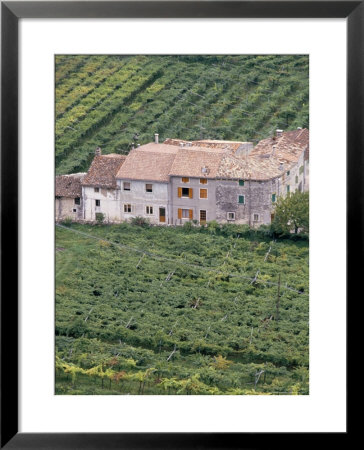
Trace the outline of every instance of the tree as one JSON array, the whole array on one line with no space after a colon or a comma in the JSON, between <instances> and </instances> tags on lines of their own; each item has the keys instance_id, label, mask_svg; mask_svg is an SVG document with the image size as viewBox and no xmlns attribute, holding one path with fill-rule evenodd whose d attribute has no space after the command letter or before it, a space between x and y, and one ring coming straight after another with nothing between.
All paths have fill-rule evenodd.
<instances>
[{"instance_id":1,"label":"tree","mask_svg":"<svg viewBox=\"0 0 364 450\"><path fill-rule=\"evenodd\" d=\"M296 235L300 232L307 233L309 232L309 196L308 192L301 192L297 191L289 194L285 198L281 197L278 198L275 208L275 216L272 225L273 231L279 234L290 234L293 230Z\"/></svg>"}]
</instances>

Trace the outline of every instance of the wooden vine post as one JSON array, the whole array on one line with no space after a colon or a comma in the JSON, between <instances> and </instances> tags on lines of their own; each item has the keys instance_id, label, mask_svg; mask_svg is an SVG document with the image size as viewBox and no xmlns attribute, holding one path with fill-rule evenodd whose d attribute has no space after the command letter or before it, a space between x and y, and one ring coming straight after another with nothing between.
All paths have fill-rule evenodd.
<instances>
[{"instance_id":1,"label":"wooden vine post","mask_svg":"<svg viewBox=\"0 0 364 450\"><path fill-rule=\"evenodd\" d=\"M280 300L280 290L281 278L281 274L279 274L278 287L277 299L276 306L276 313L275 320L277 321L279 320L279 316Z\"/></svg>"}]
</instances>

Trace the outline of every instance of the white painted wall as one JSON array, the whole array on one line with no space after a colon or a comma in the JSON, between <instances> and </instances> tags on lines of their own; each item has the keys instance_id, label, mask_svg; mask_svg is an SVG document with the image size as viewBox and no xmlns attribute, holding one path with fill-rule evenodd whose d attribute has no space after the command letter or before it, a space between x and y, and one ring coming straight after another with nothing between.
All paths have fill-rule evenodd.
<instances>
[{"instance_id":1,"label":"white painted wall","mask_svg":"<svg viewBox=\"0 0 364 450\"><path fill-rule=\"evenodd\" d=\"M95 187L83 187L82 192L84 204L84 210L83 219L87 221L96 221L96 213L104 213L106 222L118 222L121 220L120 213L120 206L119 191L114 189L109 189L99 188L99 192L95 192ZM96 206L96 200L100 200L100 206Z\"/></svg>"}]
</instances>

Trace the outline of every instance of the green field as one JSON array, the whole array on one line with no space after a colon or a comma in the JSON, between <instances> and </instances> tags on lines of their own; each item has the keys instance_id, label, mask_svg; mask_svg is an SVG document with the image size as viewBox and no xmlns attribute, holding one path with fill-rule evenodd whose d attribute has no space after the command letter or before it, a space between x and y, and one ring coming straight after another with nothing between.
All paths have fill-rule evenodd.
<instances>
[{"instance_id":1,"label":"green field","mask_svg":"<svg viewBox=\"0 0 364 450\"><path fill-rule=\"evenodd\" d=\"M56 226L56 394L308 394L309 335L308 280L308 240L273 240L262 231L249 230L248 226L228 225L219 226L213 222L204 228L189 224L183 227L143 227L130 224L92 226L75 224L65 227Z\"/></svg>"},{"instance_id":2,"label":"green field","mask_svg":"<svg viewBox=\"0 0 364 450\"><path fill-rule=\"evenodd\" d=\"M56 102L55 108L56 172L62 174L88 170L96 146L102 147L104 153L129 153L135 133L139 133L139 144L152 141L155 132L159 133L161 142L168 137L191 140L200 139L220 139L256 142L267 137L278 127L286 130L309 126L308 97L309 93L308 70L308 56L292 55L228 56L100 56L60 55L55 60Z\"/></svg>"}]
</instances>

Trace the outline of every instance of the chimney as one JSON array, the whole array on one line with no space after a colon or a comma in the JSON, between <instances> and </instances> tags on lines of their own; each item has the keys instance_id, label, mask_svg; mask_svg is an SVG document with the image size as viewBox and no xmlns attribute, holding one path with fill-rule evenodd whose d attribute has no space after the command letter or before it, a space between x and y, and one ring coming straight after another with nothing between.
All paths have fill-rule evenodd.
<instances>
[{"instance_id":1,"label":"chimney","mask_svg":"<svg viewBox=\"0 0 364 450\"><path fill-rule=\"evenodd\" d=\"M95 151L95 156L101 156L102 152L101 148L99 147L97 147Z\"/></svg>"},{"instance_id":2,"label":"chimney","mask_svg":"<svg viewBox=\"0 0 364 450\"><path fill-rule=\"evenodd\" d=\"M157 133L154 134L155 138L155 144L158 144L159 142L159 134Z\"/></svg>"},{"instance_id":3,"label":"chimney","mask_svg":"<svg viewBox=\"0 0 364 450\"><path fill-rule=\"evenodd\" d=\"M283 133L283 130L279 129L276 129L276 135L277 137L281 137Z\"/></svg>"}]
</instances>

